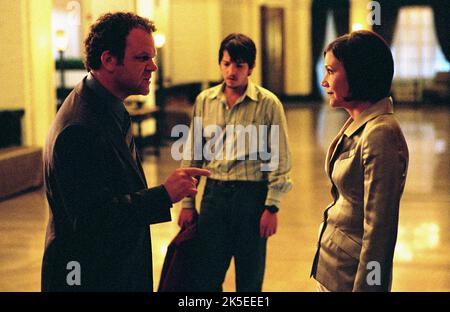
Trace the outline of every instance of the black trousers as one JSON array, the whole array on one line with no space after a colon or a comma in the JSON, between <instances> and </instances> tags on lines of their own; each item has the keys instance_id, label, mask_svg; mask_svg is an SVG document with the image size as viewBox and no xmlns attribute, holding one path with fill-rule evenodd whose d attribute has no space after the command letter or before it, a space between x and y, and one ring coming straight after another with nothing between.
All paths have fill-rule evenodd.
<instances>
[{"instance_id":1,"label":"black trousers","mask_svg":"<svg viewBox=\"0 0 450 312\"><path fill-rule=\"evenodd\" d=\"M260 238L260 219L264 209L264 205L267 194L267 182L235 181L220 181L208 179L206 185L202 201L198 224L199 239L201 243L198 265L199 291L222 291L222 285L232 257L234 256L235 262L236 290L242 292L257 292L261 291L264 276L267 238Z\"/></svg>"}]
</instances>

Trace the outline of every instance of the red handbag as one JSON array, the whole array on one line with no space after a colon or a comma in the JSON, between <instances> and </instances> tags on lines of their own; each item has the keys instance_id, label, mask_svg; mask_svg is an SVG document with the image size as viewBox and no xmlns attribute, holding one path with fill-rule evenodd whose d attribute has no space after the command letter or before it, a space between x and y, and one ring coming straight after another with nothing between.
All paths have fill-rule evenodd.
<instances>
[{"instance_id":1,"label":"red handbag","mask_svg":"<svg viewBox=\"0 0 450 312\"><path fill-rule=\"evenodd\" d=\"M195 222L194 224L180 230L168 247L163 266L159 285L158 292L187 292L196 290L196 261L198 261L199 243L197 235L197 225Z\"/></svg>"}]
</instances>

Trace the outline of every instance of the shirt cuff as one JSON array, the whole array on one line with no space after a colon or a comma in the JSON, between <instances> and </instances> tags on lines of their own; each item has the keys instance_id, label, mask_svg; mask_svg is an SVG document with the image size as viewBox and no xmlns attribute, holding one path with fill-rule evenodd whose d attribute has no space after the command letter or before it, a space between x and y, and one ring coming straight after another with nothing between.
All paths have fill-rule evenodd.
<instances>
[{"instance_id":1,"label":"shirt cuff","mask_svg":"<svg viewBox=\"0 0 450 312\"><path fill-rule=\"evenodd\" d=\"M163 198L163 202L166 202L169 207L172 208L173 206L173 204L169 194L163 184L156 188L159 188L161 190L161 194Z\"/></svg>"},{"instance_id":2,"label":"shirt cuff","mask_svg":"<svg viewBox=\"0 0 450 312\"><path fill-rule=\"evenodd\" d=\"M280 207L280 203L281 197L283 194L284 193L273 189L269 189L265 203L266 206L276 205L274 206Z\"/></svg>"},{"instance_id":3,"label":"shirt cuff","mask_svg":"<svg viewBox=\"0 0 450 312\"><path fill-rule=\"evenodd\" d=\"M162 184L159 186L147 189L131 194L134 198L135 203L138 208L137 213L140 219L144 220L145 224L149 225L159 223L166 222L171 220L170 208L172 207L172 203L169 195Z\"/></svg>"},{"instance_id":4,"label":"shirt cuff","mask_svg":"<svg viewBox=\"0 0 450 312\"><path fill-rule=\"evenodd\" d=\"M181 205L183 209L185 208L190 209L194 209L195 207L195 199L188 197L184 199L183 198Z\"/></svg>"}]
</instances>

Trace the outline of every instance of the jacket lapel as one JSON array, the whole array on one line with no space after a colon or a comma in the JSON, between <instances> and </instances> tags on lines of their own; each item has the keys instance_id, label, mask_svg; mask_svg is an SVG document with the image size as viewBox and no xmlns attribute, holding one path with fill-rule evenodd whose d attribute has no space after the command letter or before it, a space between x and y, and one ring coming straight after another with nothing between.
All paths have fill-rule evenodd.
<instances>
[{"instance_id":1,"label":"jacket lapel","mask_svg":"<svg viewBox=\"0 0 450 312\"><path fill-rule=\"evenodd\" d=\"M331 166L331 162L335 155L336 151L338 147L341 143L343 138L344 133L347 128L352 122L352 118L348 118L346 122L332 142L327 152L325 164L325 170L327 175L331 178L331 174L330 170Z\"/></svg>"},{"instance_id":2,"label":"jacket lapel","mask_svg":"<svg viewBox=\"0 0 450 312\"><path fill-rule=\"evenodd\" d=\"M143 185L147 185L143 171L141 166L136 163L141 161L140 159L134 160L130 150L126 143L122 133L117 127L114 122L110 114L105 114L103 117L104 122L101 127L106 136L121 156L131 168L141 181Z\"/></svg>"},{"instance_id":3,"label":"jacket lapel","mask_svg":"<svg viewBox=\"0 0 450 312\"><path fill-rule=\"evenodd\" d=\"M363 112L354 122L352 118L349 118L341 129L336 137L331 144L326 155L325 168L327 174L331 179L331 163L335 155L336 151L341 143L344 134L348 137L352 136L355 132L369 121L374 118L380 115L385 114L393 114L393 109L392 98L388 97L390 98L385 98L375 103L370 107Z\"/></svg>"},{"instance_id":4,"label":"jacket lapel","mask_svg":"<svg viewBox=\"0 0 450 312\"><path fill-rule=\"evenodd\" d=\"M393 114L393 107L392 98L388 97L390 98L385 98L373 104L368 108L362 112L360 116L352 123L348 127L345 131L345 135L349 137L353 135L357 130L363 126L369 121L381 115L386 114Z\"/></svg>"}]
</instances>

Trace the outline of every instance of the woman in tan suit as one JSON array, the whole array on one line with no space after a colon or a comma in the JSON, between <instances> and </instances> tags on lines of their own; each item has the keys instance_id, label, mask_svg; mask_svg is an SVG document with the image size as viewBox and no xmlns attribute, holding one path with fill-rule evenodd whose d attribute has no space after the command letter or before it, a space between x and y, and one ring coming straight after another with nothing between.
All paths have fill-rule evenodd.
<instances>
[{"instance_id":1,"label":"woman in tan suit","mask_svg":"<svg viewBox=\"0 0 450 312\"><path fill-rule=\"evenodd\" d=\"M392 100L389 96L394 68L392 55L386 42L374 32L362 30L342 36L329 44L324 53L325 76L321 84L326 90L331 108L344 108L350 116L330 146L326 157L325 170L331 180L333 201L326 209L311 273L318 283L318 289L322 291L389 291L391 286L393 257L397 236L399 204L404 188L408 164L408 148L399 125L393 114Z\"/></svg>"}]
</instances>

